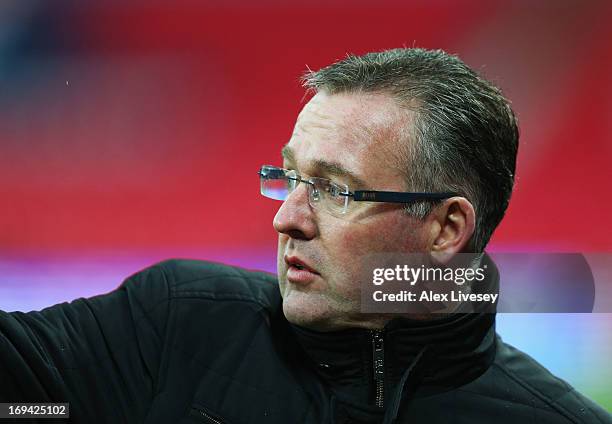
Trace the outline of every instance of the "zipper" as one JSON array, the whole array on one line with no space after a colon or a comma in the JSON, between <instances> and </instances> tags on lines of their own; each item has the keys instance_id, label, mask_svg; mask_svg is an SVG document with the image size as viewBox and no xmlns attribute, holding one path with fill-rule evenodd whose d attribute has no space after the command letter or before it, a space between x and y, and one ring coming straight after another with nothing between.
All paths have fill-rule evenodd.
<instances>
[{"instance_id":1,"label":"zipper","mask_svg":"<svg viewBox=\"0 0 612 424\"><path fill-rule=\"evenodd\" d=\"M192 410L196 412L208 422L210 423L217 424L225 424L217 418L212 415L205 410L201 408L193 407Z\"/></svg>"},{"instance_id":2,"label":"zipper","mask_svg":"<svg viewBox=\"0 0 612 424\"><path fill-rule=\"evenodd\" d=\"M384 407L384 339L383 332L379 330L371 330L373 357L373 377L375 385L375 405L380 408Z\"/></svg>"}]
</instances>

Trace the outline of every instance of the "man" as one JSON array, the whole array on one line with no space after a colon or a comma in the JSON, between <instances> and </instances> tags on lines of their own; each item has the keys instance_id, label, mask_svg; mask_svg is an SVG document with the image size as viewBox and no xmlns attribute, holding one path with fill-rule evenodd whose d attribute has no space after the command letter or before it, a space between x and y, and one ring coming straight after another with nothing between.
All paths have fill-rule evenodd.
<instances>
[{"instance_id":1,"label":"man","mask_svg":"<svg viewBox=\"0 0 612 424\"><path fill-rule=\"evenodd\" d=\"M315 93L299 115L292 137L282 151L283 167L265 166L260 169L262 195L283 201L272 223L278 234L278 280L266 274L197 261L167 261L132 276L116 292L27 314L0 314L0 400L6 402L70 402L70 415L75 422L324 423L464 423L483 422L534 423L611 423L610 415L522 353L502 342L495 332L494 313L363 313L361 303L363 264L371 254L425 254L443 264L466 252L481 253L506 210L513 185L518 138L515 116L500 91L474 73L457 58L440 51L397 49L343 60L305 77L305 86ZM498 276L493 270L486 279L495 287ZM480 260L494 270L495 266L485 254Z\"/></svg>"}]
</instances>

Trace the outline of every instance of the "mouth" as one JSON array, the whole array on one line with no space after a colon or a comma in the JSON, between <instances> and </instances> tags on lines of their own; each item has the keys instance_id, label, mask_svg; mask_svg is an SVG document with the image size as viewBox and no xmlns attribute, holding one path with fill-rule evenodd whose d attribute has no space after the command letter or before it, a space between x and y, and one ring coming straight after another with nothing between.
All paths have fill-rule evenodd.
<instances>
[{"instance_id":1,"label":"mouth","mask_svg":"<svg viewBox=\"0 0 612 424\"><path fill-rule=\"evenodd\" d=\"M285 255L284 260L288 267L287 272L287 281L297 284L306 284L311 282L320 275L313 267L304 260L296 256L289 256Z\"/></svg>"}]
</instances>

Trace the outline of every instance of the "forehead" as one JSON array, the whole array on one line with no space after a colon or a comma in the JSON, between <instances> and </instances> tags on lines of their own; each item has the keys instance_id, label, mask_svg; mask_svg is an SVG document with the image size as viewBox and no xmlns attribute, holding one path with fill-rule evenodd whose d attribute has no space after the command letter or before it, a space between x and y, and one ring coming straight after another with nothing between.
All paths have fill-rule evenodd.
<instances>
[{"instance_id":1,"label":"forehead","mask_svg":"<svg viewBox=\"0 0 612 424\"><path fill-rule=\"evenodd\" d=\"M405 129L410 123L411 115L408 110L400 108L389 95L381 93L349 93L329 94L322 92L315 95L305 106L299 115L291 138L284 150L285 160L305 174L320 173L321 164L331 164L333 169L341 168L371 186L376 185L379 190L382 184L388 189L400 187L405 173L401 158L405 156L408 140ZM330 166L322 168L329 172Z\"/></svg>"}]
</instances>

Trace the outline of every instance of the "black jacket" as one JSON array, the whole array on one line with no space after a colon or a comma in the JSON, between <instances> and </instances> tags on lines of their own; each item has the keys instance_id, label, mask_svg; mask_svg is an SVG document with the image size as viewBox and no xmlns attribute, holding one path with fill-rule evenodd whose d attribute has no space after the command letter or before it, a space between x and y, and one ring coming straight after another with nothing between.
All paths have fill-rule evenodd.
<instances>
[{"instance_id":1,"label":"black jacket","mask_svg":"<svg viewBox=\"0 0 612 424\"><path fill-rule=\"evenodd\" d=\"M319 333L288 324L284 317L275 276L197 261L166 261L132 276L116 291L89 299L82 299L30 313L0 313L0 402L70 402L71 422L146 423L366 423L370 422L427 423L612 423L610 415L526 355L502 342L495 332L493 314L466 314L418 325L394 319L381 333L357 329L331 333Z\"/></svg>"}]
</instances>

